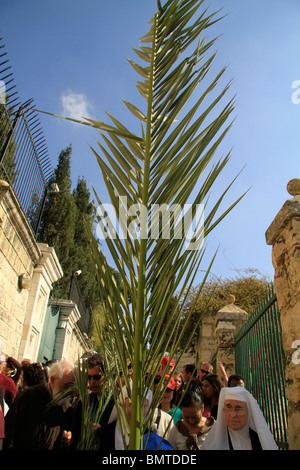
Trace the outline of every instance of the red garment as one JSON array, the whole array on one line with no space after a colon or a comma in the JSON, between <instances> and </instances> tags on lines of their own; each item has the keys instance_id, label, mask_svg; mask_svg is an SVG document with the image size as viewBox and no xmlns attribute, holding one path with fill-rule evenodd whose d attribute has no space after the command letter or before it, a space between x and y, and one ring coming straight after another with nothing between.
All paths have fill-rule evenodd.
<instances>
[{"instance_id":1,"label":"red garment","mask_svg":"<svg viewBox=\"0 0 300 470\"><path fill-rule=\"evenodd\" d=\"M2 373L0 375L0 387L2 388L4 400L6 399L6 394L7 392L13 396L11 397L14 397L18 390L13 380L5 375L6 374Z\"/></svg>"}]
</instances>

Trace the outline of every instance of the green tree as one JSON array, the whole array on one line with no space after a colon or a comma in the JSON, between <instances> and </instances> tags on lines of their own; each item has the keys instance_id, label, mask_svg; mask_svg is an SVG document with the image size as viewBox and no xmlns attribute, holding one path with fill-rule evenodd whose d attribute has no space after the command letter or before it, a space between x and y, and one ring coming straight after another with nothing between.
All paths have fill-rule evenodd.
<instances>
[{"instance_id":1,"label":"green tree","mask_svg":"<svg viewBox=\"0 0 300 470\"><path fill-rule=\"evenodd\" d=\"M15 155L16 145L15 141L11 138L11 134L14 120L16 116L12 107L8 111L5 104L0 103L0 160L1 164L0 169L0 178L1 178L9 182L9 184L13 184L17 176L16 169Z\"/></svg>"},{"instance_id":2,"label":"green tree","mask_svg":"<svg viewBox=\"0 0 300 470\"><path fill-rule=\"evenodd\" d=\"M39 236L40 241L54 247L64 273L63 277L54 284L54 295L58 298L68 298L72 273L72 259L71 255L74 250L74 239L77 216L77 207L73 196L70 192L72 183L71 178L71 158L72 148L71 145L59 153L58 164L55 170L54 180L57 184L59 188L59 193L53 194L48 194L41 222L41 226Z\"/></svg>"},{"instance_id":3,"label":"green tree","mask_svg":"<svg viewBox=\"0 0 300 470\"><path fill-rule=\"evenodd\" d=\"M94 312L96 317L103 315L104 303L98 283L96 267L88 243L87 230L93 231L95 219L95 210L87 184L84 177L78 178L76 186L71 194L72 183L71 178L71 157L72 149L71 145L60 153L53 181L57 182L59 193L48 195L41 223L39 238L41 242L47 243L55 248L64 273L64 277L55 283L53 291L54 296L60 298L69 298L72 274L79 269L81 273L77 280L84 303ZM118 273L114 270L115 275L121 289L121 282Z\"/></svg>"},{"instance_id":4,"label":"green tree","mask_svg":"<svg viewBox=\"0 0 300 470\"><path fill-rule=\"evenodd\" d=\"M183 308L183 314L181 324L181 329L189 317L188 323L185 327L182 337L182 345L185 345L188 340L190 341L189 346L192 352L198 335L198 329L194 331L194 325L199 323L204 315L214 317L217 313L226 303L227 297L232 294L235 298L235 305L250 313L253 308L260 298L264 297L266 290L270 283L266 277L260 275L254 269L249 269L243 274L239 274L233 278L227 278L223 279L212 275L204 284L193 287L190 291ZM192 330L193 332L192 337L190 337ZM199 289L201 292L199 296Z\"/></svg>"},{"instance_id":5,"label":"green tree","mask_svg":"<svg viewBox=\"0 0 300 470\"><path fill-rule=\"evenodd\" d=\"M78 179L76 187L72 193L77 210L76 211L76 217L73 243L70 252L70 264L73 272L79 269L81 270L81 274L78 278L78 282L82 296L87 304L94 308L101 300L96 275L95 264L88 247L87 236L86 232L87 226L93 231L94 219L94 207L90 198L90 193L87 187L86 181L83 177Z\"/></svg>"}]
</instances>

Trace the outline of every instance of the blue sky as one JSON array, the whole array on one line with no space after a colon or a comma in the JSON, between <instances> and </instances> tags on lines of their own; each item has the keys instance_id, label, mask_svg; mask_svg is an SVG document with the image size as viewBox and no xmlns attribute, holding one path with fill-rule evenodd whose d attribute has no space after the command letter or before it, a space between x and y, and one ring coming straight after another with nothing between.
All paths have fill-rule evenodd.
<instances>
[{"instance_id":1,"label":"blue sky","mask_svg":"<svg viewBox=\"0 0 300 470\"><path fill-rule=\"evenodd\" d=\"M216 62L216 70L227 64L226 80L233 80L229 96L236 95L235 122L224 143L224 152L233 148L231 160L222 175L220 183L223 189L241 169L245 167L225 202L230 204L245 191L251 188L243 200L214 232L208 241L207 263L202 266L205 270L214 251L219 248L212 272L215 276L234 277L245 269L252 268L273 279L274 273L271 257L271 248L265 243L265 232L285 201L291 197L285 189L288 181L299 176L300 131L300 92L292 88L293 83L300 89L300 0L213 0L205 3L213 11L223 8L227 16L210 30L210 38L221 34L216 46L219 50ZM124 123L130 123L130 115L122 102L123 98L135 104L140 98L135 85L139 78L128 63L126 57L136 59L131 47L138 47L138 39L150 30L148 22L156 10L156 0L53 0L49 2L37 0L0 0L0 30L13 71L16 86L23 101L33 97L38 109L58 114L91 116L108 122L105 112L109 112ZM55 168L60 151L72 143L72 180L74 186L81 175L100 192L102 187L101 175L89 145L95 146L97 131L52 117L40 115L51 159Z\"/></svg>"}]
</instances>

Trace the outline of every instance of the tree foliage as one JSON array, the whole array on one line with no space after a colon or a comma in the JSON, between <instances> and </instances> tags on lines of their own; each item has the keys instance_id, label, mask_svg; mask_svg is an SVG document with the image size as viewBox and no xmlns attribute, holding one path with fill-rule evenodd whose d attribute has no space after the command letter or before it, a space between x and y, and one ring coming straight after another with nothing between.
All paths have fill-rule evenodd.
<instances>
[{"instance_id":1,"label":"tree foliage","mask_svg":"<svg viewBox=\"0 0 300 470\"><path fill-rule=\"evenodd\" d=\"M86 230L86 224L93 228L94 222L94 207L90 198L90 193L87 187L86 180L83 178L78 178L77 184L72 194L76 205L76 215L74 235L74 241L70 255L70 261L72 268L72 272L78 269L81 269L81 274L78 280L81 292L87 304L94 308L101 301L100 296L99 288L97 284L95 265L88 248L88 244Z\"/></svg>"},{"instance_id":2,"label":"tree foliage","mask_svg":"<svg viewBox=\"0 0 300 470\"><path fill-rule=\"evenodd\" d=\"M5 180L12 184L14 183L16 176L16 169L15 154L16 144L13 139L8 142L6 141L10 138L10 134L13 124L13 120L15 117L13 107L8 110L5 104L0 103L0 159L1 163L0 170L0 178Z\"/></svg>"},{"instance_id":3,"label":"tree foliage","mask_svg":"<svg viewBox=\"0 0 300 470\"><path fill-rule=\"evenodd\" d=\"M81 275L77 278L81 293L86 305L95 308L101 300L96 277L95 264L88 248L86 229L86 223L92 228L94 223L94 207L92 203L85 179L79 177L76 186L72 192L71 169L71 161L72 149L71 144L60 153L57 166L55 170L54 179L59 188L59 192L48 196L43 214L39 236L39 241L54 247L64 273L63 277L54 284L53 295L57 298L69 298L71 278L74 271L81 270Z\"/></svg>"},{"instance_id":4,"label":"tree foliage","mask_svg":"<svg viewBox=\"0 0 300 470\"><path fill-rule=\"evenodd\" d=\"M70 191L72 183L70 175L71 173L71 157L72 149L71 145L59 153L58 164L55 170L54 179L59 188L59 193L49 193L45 204L45 208L43 213L39 235L39 241L55 248L56 253L58 257L64 273L63 277L55 283L54 290L56 298L68 298L69 291L72 272L71 256L74 246L74 238L77 213L76 204L73 196Z\"/></svg>"},{"instance_id":5,"label":"tree foliage","mask_svg":"<svg viewBox=\"0 0 300 470\"><path fill-rule=\"evenodd\" d=\"M223 279L215 276L210 277L203 286L200 285L192 287L184 305L182 321L182 325L185 324L187 317L189 317L190 326L186 327L182 340L182 344L184 345L194 324L199 322L203 316L215 316L220 309L228 302L228 296L231 295L235 298L235 305L250 313L259 299L265 295L266 289L270 284L269 280L252 269L243 274L239 273L236 277ZM192 351L198 335L198 328L190 340L190 347ZM201 289L201 294L199 295L199 289Z\"/></svg>"}]
</instances>

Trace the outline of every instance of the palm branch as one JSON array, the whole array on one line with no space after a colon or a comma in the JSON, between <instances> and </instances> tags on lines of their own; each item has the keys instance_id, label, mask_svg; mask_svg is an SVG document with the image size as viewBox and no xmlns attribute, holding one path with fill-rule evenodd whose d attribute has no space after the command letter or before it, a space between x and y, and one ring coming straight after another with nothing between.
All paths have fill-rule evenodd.
<instances>
[{"instance_id":1,"label":"palm branch","mask_svg":"<svg viewBox=\"0 0 300 470\"><path fill-rule=\"evenodd\" d=\"M114 372L120 370L126 375L126 358L133 364L132 390L129 383L132 406L129 434L129 449L140 449L142 436L147 425L143 416L143 403L148 387L153 386L153 377L163 354L161 328L171 299L176 299L176 305L163 328L175 337L169 356L177 353L183 332L179 327L185 302L205 253L204 241L213 229L238 202L240 198L218 215L224 198L236 178L226 187L216 202L212 203L210 194L214 195L216 182L230 158L230 152L214 163L215 156L232 124L231 117L234 107L233 98L223 104L231 84L221 85L225 68L209 79L216 53L212 49L217 39L209 40L203 34L218 20L216 12L210 15L203 5L204 0L168 0L163 4L157 0L157 10L148 33L140 39L140 49L134 49L138 60L128 60L139 76L136 87L143 99L143 107L124 101L125 105L137 120L141 133L132 132L109 113L110 124L88 119L79 122L99 129L101 137L97 149L91 148L99 165L118 222L124 233L117 230L97 191L93 188L98 207L98 223L106 228L105 239L107 248L122 279L123 289L118 289L116 279L93 233L90 233L90 244L94 259L100 288L105 301L106 320L110 334L99 332L108 362L114 361ZM188 217L183 219L178 210L171 213L167 224L160 221L156 209L165 205L179 209L189 204ZM199 205L205 208L205 218L195 232L191 247L188 230L195 222ZM156 393L152 410L160 399L160 394ZM170 238L164 236L166 229L170 229ZM198 328L200 317L191 334ZM111 371L111 384L115 377Z\"/></svg>"},{"instance_id":2,"label":"palm branch","mask_svg":"<svg viewBox=\"0 0 300 470\"><path fill-rule=\"evenodd\" d=\"M129 305L127 298L116 291L114 280L108 273L106 260L97 246L95 239L91 238L95 260L98 266L99 280L107 297L107 320L111 327L111 337L115 338L116 354L121 367L125 371L125 359L129 358L133 365L132 407L129 448L140 449L143 430L143 399L163 352L156 340L150 344L151 336L165 317L170 300L178 290L175 322L172 314L164 328L176 332L182 313L182 306L191 286L204 254L204 247L188 251L185 247L188 237L175 238L174 233L184 221L176 214L168 221L174 236L170 239L163 237L164 226L159 226L159 218L154 216L154 208L166 204L170 207L182 207L187 204L201 177L203 181L191 204L190 225L194 219L197 205L203 204L207 207L207 198L215 182L229 159L229 154L204 174L232 123L226 124L234 108L232 99L208 122L209 118L228 90L228 84L211 100L210 96L220 81L225 68L201 91L195 102L188 110L184 111L197 86L203 82L211 67L216 53L208 54L214 42L199 38L204 31L215 22L215 14L209 15L204 11L192 21L203 1L172 1L162 6L160 2L150 30L141 40L140 50L134 49L141 63L129 61L143 80L137 82L137 87L145 102L145 109L140 109L134 104L124 101L128 108L141 124L141 136L131 132L113 116L109 115L112 122L111 127L89 120L90 124L101 129L103 143L98 142L103 158L96 149L92 149L97 159L119 223L123 224L120 208L128 209L134 207L135 224L140 228L140 237L128 236L124 239L113 229L106 239L107 246L133 302ZM207 214L198 234L199 241L209 233L233 206L216 219L217 213L229 186ZM177 352L182 332L177 335L170 354ZM196 47L188 54L184 54L196 39ZM95 190L95 196L99 206L103 206L100 198ZM157 236L154 240L150 233L155 228ZM148 371L153 372L147 382L145 378ZM124 208L124 199L128 205Z\"/></svg>"}]
</instances>

